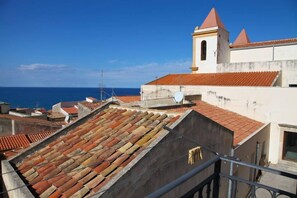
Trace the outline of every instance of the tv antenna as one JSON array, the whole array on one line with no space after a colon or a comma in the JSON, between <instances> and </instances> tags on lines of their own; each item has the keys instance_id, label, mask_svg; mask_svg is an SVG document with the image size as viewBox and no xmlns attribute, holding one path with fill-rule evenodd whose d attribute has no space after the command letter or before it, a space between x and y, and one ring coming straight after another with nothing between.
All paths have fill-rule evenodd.
<instances>
[{"instance_id":1,"label":"tv antenna","mask_svg":"<svg viewBox=\"0 0 297 198\"><path fill-rule=\"evenodd\" d=\"M100 100L102 103L103 97L103 70L101 70L101 77L100 90Z\"/></svg>"}]
</instances>

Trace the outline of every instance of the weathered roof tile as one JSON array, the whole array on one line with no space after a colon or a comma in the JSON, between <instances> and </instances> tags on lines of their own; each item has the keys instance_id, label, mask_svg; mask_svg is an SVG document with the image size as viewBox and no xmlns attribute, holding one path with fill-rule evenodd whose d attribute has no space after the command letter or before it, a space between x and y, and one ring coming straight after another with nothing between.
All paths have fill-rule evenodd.
<instances>
[{"instance_id":1,"label":"weathered roof tile","mask_svg":"<svg viewBox=\"0 0 297 198\"><path fill-rule=\"evenodd\" d=\"M127 109L113 108L107 108L91 118L86 122L78 126L50 143L26 158L21 163L15 164L31 186L38 183L35 193L40 195L53 197L64 196L77 197L89 195L93 192L96 192L124 167L129 163L152 141L153 137L157 135L164 125L175 118L165 115L157 113ZM45 178L47 179L46 185L41 185ZM38 187L39 184L43 187Z\"/></svg>"}]
</instances>

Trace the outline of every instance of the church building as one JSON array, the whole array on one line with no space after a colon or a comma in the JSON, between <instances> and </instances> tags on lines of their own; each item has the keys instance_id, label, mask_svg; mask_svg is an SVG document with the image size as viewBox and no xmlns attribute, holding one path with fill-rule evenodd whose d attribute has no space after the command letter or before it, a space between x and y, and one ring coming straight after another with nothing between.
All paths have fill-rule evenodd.
<instances>
[{"instance_id":1,"label":"church building","mask_svg":"<svg viewBox=\"0 0 297 198\"><path fill-rule=\"evenodd\" d=\"M186 106L192 99L201 100L210 104L239 114L261 122L270 124L269 157L270 162L275 164L288 160L297 162L297 119L296 115L297 105L297 83L297 38L292 38L259 42L252 42L244 28L233 42L229 40L229 33L214 7L212 8L200 27L196 27L192 35L193 39L193 61L190 67L191 71L187 74L169 74L146 84L141 86L141 95L143 103L158 103L165 98L174 98L175 94L182 94L183 98L182 104Z\"/></svg>"}]
</instances>

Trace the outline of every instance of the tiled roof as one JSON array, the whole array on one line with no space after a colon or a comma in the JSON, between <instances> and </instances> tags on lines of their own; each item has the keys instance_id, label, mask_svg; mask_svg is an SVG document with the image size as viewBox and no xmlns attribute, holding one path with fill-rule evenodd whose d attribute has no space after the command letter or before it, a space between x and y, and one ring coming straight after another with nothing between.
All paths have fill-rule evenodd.
<instances>
[{"instance_id":1,"label":"tiled roof","mask_svg":"<svg viewBox=\"0 0 297 198\"><path fill-rule=\"evenodd\" d=\"M221 20L216 10L214 9L216 8L212 8L208 15L202 24L199 29L203 29L213 27L220 27L225 29L224 25Z\"/></svg>"},{"instance_id":2,"label":"tiled roof","mask_svg":"<svg viewBox=\"0 0 297 198\"><path fill-rule=\"evenodd\" d=\"M116 96L116 100L117 99L125 103L135 102L140 101L140 96L139 95L137 96Z\"/></svg>"},{"instance_id":3,"label":"tiled roof","mask_svg":"<svg viewBox=\"0 0 297 198\"><path fill-rule=\"evenodd\" d=\"M250 40L247 34L245 29L242 29L242 30L238 36L235 40L233 44L234 45L244 45L250 43Z\"/></svg>"},{"instance_id":4,"label":"tiled roof","mask_svg":"<svg viewBox=\"0 0 297 198\"><path fill-rule=\"evenodd\" d=\"M25 134L19 134L21 135L16 135L0 137L0 151L4 151L16 148L25 147L30 145L30 142L28 138L27 138Z\"/></svg>"},{"instance_id":5,"label":"tiled roof","mask_svg":"<svg viewBox=\"0 0 297 198\"><path fill-rule=\"evenodd\" d=\"M198 85L221 86L272 86L278 76L279 72L238 72L236 73L212 73L190 74L170 74L160 78L154 81L147 83L147 85Z\"/></svg>"},{"instance_id":6,"label":"tiled roof","mask_svg":"<svg viewBox=\"0 0 297 198\"><path fill-rule=\"evenodd\" d=\"M41 133L31 134L20 134L16 135L4 136L0 137L0 151L4 151L21 148L26 147L28 147L30 144L31 143L39 141L53 133L51 132L39 132Z\"/></svg>"},{"instance_id":7,"label":"tiled roof","mask_svg":"<svg viewBox=\"0 0 297 198\"><path fill-rule=\"evenodd\" d=\"M235 43L229 47L232 48L239 48L252 47L265 46L269 46L283 44L296 43L297 45L297 38L291 38L287 39L275 40L259 42L254 42L246 44L240 44L236 45Z\"/></svg>"},{"instance_id":8,"label":"tiled roof","mask_svg":"<svg viewBox=\"0 0 297 198\"><path fill-rule=\"evenodd\" d=\"M234 132L234 136L233 145L235 146L237 145L243 140L253 133L265 124L262 123L249 118L230 111L217 107L202 101L196 101L196 106L177 108L173 108L168 111L171 112L183 112L190 109L194 110L209 118L214 121L223 126Z\"/></svg>"},{"instance_id":9,"label":"tiled roof","mask_svg":"<svg viewBox=\"0 0 297 198\"><path fill-rule=\"evenodd\" d=\"M91 110L93 110L97 108L103 104L100 102L94 102L92 103L84 101L85 102L81 102L79 103L86 107L90 109Z\"/></svg>"},{"instance_id":10,"label":"tiled roof","mask_svg":"<svg viewBox=\"0 0 297 198\"><path fill-rule=\"evenodd\" d=\"M51 134L53 133L51 132L41 132L43 133L29 134L25 135L27 136L31 143L34 142L36 142L42 140L46 137L50 135Z\"/></svg>"},{"instance_id":11,"label":"tiled roof","mask_svg":"<svg viewBox=\"0 0 297 198\"><path fill-rule=\"evenodd\" d=\"M149 146L149 144L162 134L163 126L172 124L179 116L172 117L165 114L161 114L154 112L140 111L128 109L110 107L102 111L84 123L40 149L30 156L26 157L22 162L16 165L18 169L23 176L38 196L45 197L68 197L73 196L82 197L95 194L112 178L135 158L138 154Z\"/></svg>"},{"instance_id":12,"label":"tiled roof","mask_svg":"<svg viewBox=\"0 0 297 198\"><path fill-rule=\"evenodd\" d=\"M63 107L62 109L69 114L77 114L78 113L78 109L74 107Z\"/></svg>"}]
</instances>

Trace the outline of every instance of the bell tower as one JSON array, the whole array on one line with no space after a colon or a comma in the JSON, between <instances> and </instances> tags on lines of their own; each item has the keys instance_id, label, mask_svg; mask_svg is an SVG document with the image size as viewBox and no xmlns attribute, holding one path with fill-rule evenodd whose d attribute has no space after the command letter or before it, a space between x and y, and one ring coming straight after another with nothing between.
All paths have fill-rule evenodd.
<instances>
[{"instance_id":1,"label":"bell tower","mask_svg":"<svg viewBox=\"0 0 297 198\"><path fill-rule=\"evenodd\" d=\"M193 34L193 60L191 69L193 73L215 73L217 70L217 64L222 63L228 63L230 59L229 40L229 32L225 28L218 14L214 8L212 8L208 15L200 27L196 27Z\"/></svg>"}]
</instances>

